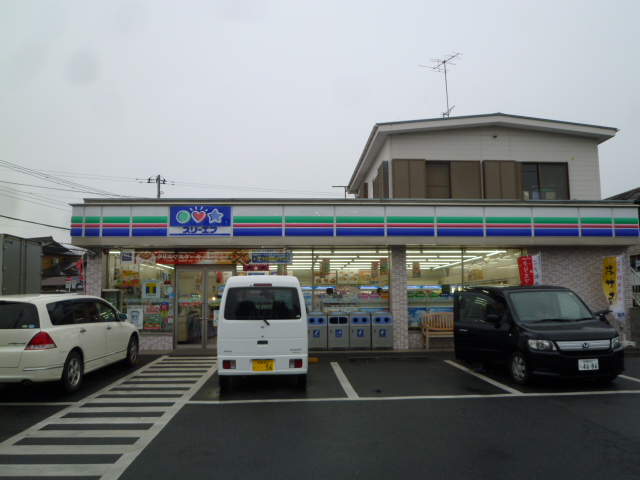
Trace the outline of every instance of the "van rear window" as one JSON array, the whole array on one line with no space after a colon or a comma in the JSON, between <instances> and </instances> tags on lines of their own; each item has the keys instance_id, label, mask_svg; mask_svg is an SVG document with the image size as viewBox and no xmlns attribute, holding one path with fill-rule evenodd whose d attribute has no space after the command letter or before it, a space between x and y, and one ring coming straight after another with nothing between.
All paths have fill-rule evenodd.
<instances>
[{"instance_id":1,"label":"van rear window","mask_svg":"<svg viewBox=\"0 0 640 480\"><path fill-rule=\"evenodd\" d=\"M255 286L250 287L244 287L228 288L224 313L224 318L231 320L292 320L301 318L301 308L298 289L289 287Z\"/></svg>"},{"instance_id":2,"label":"van rear window","mask_svg":"<svg viewBox=\"0 0 640 480\"><path fill-rule=\"evenodd\" d=\"M33 305L28 303L10 302L0 302L0 329L5 329L40 328L39 319L37 308Z\"/></svg>"}]
</instances>

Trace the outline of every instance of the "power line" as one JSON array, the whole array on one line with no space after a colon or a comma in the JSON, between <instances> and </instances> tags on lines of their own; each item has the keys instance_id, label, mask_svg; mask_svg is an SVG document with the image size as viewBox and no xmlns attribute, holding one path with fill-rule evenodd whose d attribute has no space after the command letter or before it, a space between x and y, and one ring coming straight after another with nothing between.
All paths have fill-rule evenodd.
<instances>
[{"instance_id":1,"label":"power line","mask_svg":"<svg viewBox=\"0 0 640 480\"><path fill-rule=\"evenodd\" d=\"M30 221L16 218L3 215L0 214L0 217L5 218L12 220L17 221L44 226L68 231L71 229L70 228L54 226L53 225L49 225L37 222Z\"/></svg>"},{"instance_id":2,"label":"power line","mask_svg":"<svg viewBox=\"0 0 640 480\"><path fill-rule=\"evenodd\" d=\"M39 178L53 183L77 189L86 189L88 188L95 194L103 196L120 197L125 197L125 196L109 192L102 190L84 186L73 182L41 173L41 172L0 160L0 165L11 169L15 171Z\"/></svg>"},{"instance_id":3,"label":"power line","mask_svg":"<svg viewBox=\"0 0 640 480\"><path fill-rule=\"evenodd\" d=\"M63 211L67 212L71 209L62 210L64 209L59 208L46 204L41 203L31 200L29 200L12 195L5 193L0 192L0 195L3 195L12 198L30 203L37 205L46 207Z\"/></svg>"}]
</instances>

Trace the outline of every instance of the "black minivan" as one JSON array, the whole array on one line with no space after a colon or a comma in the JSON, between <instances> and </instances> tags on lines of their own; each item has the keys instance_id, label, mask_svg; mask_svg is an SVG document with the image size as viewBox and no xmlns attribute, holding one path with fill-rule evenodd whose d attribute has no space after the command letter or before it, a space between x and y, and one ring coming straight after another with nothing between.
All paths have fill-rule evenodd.
<instances>
[{"instance_id":1,"label":"black minivan","mask_svg":"<svg viewBox=\"0 0 640 480\"><path fill-rule=\"evenodd\" d=\"M456 358L471 361L477 360L487 363L495 361L507 361L511 378L518 384L526 384L533 375L542 375L581 378L596 378L604 382L612 382L624 369L624 352L617 331L607 323L604 315L599 315L590 310L578 295L567 288L548 286L475 286L454 293L454 341Z\"/></svg>"}]
</instances>

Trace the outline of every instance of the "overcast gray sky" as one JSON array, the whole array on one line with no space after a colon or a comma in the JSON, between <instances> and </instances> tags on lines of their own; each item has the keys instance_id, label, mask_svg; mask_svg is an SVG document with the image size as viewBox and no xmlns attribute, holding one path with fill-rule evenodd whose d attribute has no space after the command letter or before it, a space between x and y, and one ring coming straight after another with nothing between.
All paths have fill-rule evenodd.
<instances>
[{"instance_id":1,"label":"overcast gray sky","mask_svg":"<svg viewBox=\"0 0 640 480\"><path fill-rule=\"evenodd\" d=\"M155 198L157 187L136 181L161 174L170 184L162 186L164 197L228 198L233 197L342 197L343 192L332 185L346 185L375 123L440 117L446 109L444 76L418 65L436 66L429 60L458 52L463 54L447 74L452 117L497 112L620 128L616 137L599 146L603 198L639 187L640 116L639 0L434 1L400 0L389 2L350 0L296 1L166 1L152 0L74 1L0 0L0 161L115 194ZM7 165L0 167L0 215L68 228L71 209L66 205L97 194L65 191L71 188L19 172ZM0 217L0 232L26 237L49 236L68 243L67 232Z\"/></svg>"}]
</instances>

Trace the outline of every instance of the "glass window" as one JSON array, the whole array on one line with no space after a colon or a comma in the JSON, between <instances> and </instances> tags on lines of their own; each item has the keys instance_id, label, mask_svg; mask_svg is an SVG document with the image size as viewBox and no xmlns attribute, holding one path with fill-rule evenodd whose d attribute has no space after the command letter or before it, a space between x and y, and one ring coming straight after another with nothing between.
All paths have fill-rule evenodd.
<instances>
[{"instance_id":1,"label":"glass window","mask_svg":"<svg viewBox=\"0 0 640 480\"><path fill-rule=\"evenodd\" d=\"M593 315L583 302L573 292L563 291L532 291L511 292L510 297L519 319L524 322L541 323L547 321L555 322L568 321L575 321L587 319L592 319Z\"/></svg>"},{"instance_id":2,"label":"glass window","mask_svg":"<svg viewBox=\"0 0 640 480\"><path fill-rule=\"evenodd\" d=\"M73 301L73 308L75 316L75 323L95 323L100 322L100 318L97 307L95 302L91 301Z\"/></svg>"},{"instance_id":3,"label":"glass window","mask_svg":"<svg viewBox=\"0 0 640 480\"><path fill-rule=\"evenodd\" d=\"M25 303L0 302L0 329L38 328L40 327L37 309L34 305Z\"/></svg>"},{"instance_id":4,"label":"glass window","mask_svg":"<svg viewBox=\"0 0 640 480\"><path fill-rule=\"evenodd\" d=\"M523 199L543 199L548 200L569 199L567 168L566 164L560 163L522 163L522 175Z\"/></svg>"},{"instance_id":5,"label":"glass window","mask_svg":"<svg viewBox=\"0 0 640 480\"><path fill-rule=\"evenodd\" d=\"M156 263L154 254L144 251L135 253L136 263L122 263L120 253L110 253L108 263L109 273L108 288L122 290L123 305L121 311L129 315L130 319L138 324L141 332L150 333L172 332L174 324L174 291L175 267L171 265Z\"/></svg>"},{"instance_id":6,"label":"glass window","mask_svg":"<svg viewBox=\"0 0 640 480\"><path fill-rule=\"evenodd\" d=\"M280 320L299 319L301 315L301 307L297 289L286 287L245 287L231 288L227 293L224 315L226 319L237 320L265 320L276 319Z\"/></svg>"},{"instance_id":7,"label":"glass window","mask_svg":"<svg viewBox=\"0 0 640 480\"><path fill-rule=\"evenodd\" d=\"M75 324L75 318L73 306L71 300L69 300L47 304L47 308L52 325L57 326Z\"/></svg>"},{"instance_id":8,"label":"glass window","mask_svg":"<svg viewBox=\"0 0 640 480\"><path fill-rule=\"evenodd\" d=\"M112 322L117 321L117 319L115 311L107 305L102 303L98 302L97 307L100 319L100 321L107 322Z\"/></svg>"}]
</instances>

